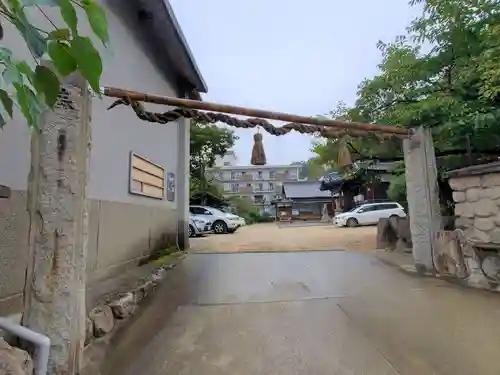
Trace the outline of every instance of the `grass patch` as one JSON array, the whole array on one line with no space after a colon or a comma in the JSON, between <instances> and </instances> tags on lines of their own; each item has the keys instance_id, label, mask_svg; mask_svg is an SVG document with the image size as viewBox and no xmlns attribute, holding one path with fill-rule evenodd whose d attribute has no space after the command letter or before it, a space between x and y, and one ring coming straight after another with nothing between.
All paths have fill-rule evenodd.
<instances>
[{"instance_id":1,"label":"grass patch","mask_svg":"<svg viewBox=\"0 0 500 375\"><path fill-rule=\"evenodd\" d=\"M151 263L156 266L162 266L175 264L179 261L184 257L184 252L180 251L178 251L175 247L174 250L170 252L165 252L165 254L152 261Z\"/></svg>"}]
</instances>

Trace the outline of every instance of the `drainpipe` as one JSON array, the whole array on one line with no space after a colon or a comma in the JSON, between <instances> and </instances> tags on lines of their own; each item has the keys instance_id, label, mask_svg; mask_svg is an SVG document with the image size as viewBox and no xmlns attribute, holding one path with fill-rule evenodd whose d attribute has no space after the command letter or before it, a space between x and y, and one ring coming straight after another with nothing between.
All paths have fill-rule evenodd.
<instances>
[{"instance_id":1,"label":"drainpipe","mask_svg":"<svg viewBox=\"0 0 500 375\"><path fill-rule=\"evenodd\" d=\"M8 332L34 344L35 344L37 350L36 352L35 375L46 375L50 349L50 339L46 336L14 323L6 318L0 318L0 328Z\"/></svg>"}]
</instances>

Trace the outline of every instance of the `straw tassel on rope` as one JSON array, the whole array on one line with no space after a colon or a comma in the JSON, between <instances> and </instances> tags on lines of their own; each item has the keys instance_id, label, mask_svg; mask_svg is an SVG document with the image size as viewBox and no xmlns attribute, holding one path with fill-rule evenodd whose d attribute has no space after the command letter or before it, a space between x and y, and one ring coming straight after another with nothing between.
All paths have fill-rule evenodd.
<instances>
[{"instance_id":1,"label":"straw tassel on rope","mask_svg":"<svg viewBox=\"0 0 500 375\"><path fill-rule=\"evenodd\" d=\"M254 144L252 149L251 160L251 164L254 165L259 166L266 165L267 161L266 162L266 157L263 145L263 137L261 133L257 133L253 136L254 140Z\"/></svg>"}]
</instances>

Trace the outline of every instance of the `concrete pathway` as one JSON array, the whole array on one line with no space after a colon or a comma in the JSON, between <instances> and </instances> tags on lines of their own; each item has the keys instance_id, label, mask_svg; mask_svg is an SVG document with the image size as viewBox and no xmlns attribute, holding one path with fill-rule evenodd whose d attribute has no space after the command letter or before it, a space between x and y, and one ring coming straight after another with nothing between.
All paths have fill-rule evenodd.
<instances>
[{"instance_id":1,"label":"concrete pathway","mask_svg":"<svg viewBox=\"0 0 500 375\"><path fill-rule=\"evenodd\" d=\"M113 352L109 354L108 373L162 375L287 375L302 374L382 375L386 374L445 375L481 375L500 374L500 295L460 288L439 280L409 276L384 264L370 255L337 251L314 252L244 254L193 254L177 269L151 302L122 335Z\"/></svg>"}]
</instances>

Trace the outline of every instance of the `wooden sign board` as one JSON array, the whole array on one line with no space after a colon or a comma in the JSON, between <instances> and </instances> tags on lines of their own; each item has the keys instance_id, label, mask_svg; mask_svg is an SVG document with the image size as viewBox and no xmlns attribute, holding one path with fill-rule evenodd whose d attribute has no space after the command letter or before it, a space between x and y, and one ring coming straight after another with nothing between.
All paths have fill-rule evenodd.
<instances>
[{"instance_id":1,"label":"wooden sign board","mask_svg":"<svg viewBox=\"0 0 500 375\"><path fill-rule=\"evenodd\" d=\"M154 163L143 157L131 152L130 157L130 177L129 192L132 194L142 195L158 199L164 199L165 195L165 169L157 164Z\"/></svg>"}]
</instances>

